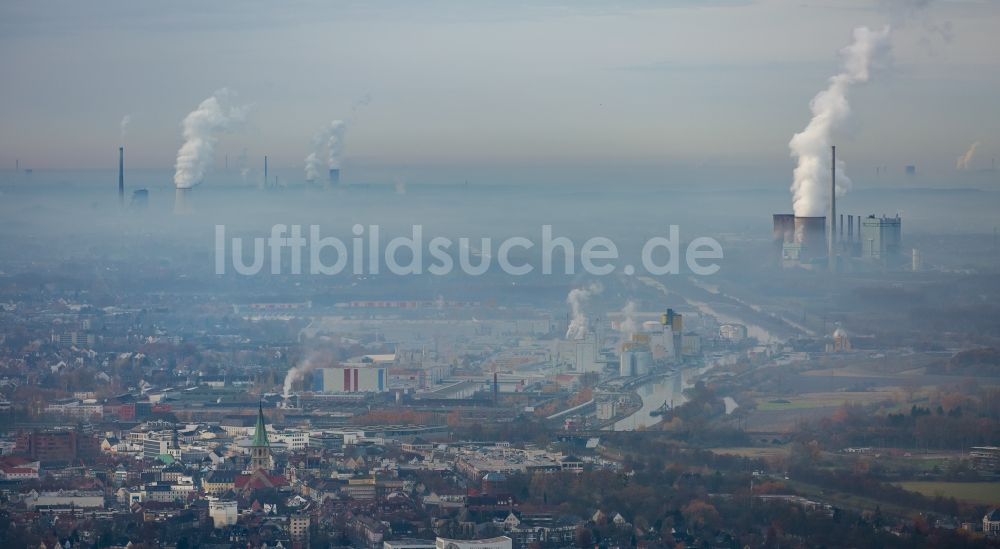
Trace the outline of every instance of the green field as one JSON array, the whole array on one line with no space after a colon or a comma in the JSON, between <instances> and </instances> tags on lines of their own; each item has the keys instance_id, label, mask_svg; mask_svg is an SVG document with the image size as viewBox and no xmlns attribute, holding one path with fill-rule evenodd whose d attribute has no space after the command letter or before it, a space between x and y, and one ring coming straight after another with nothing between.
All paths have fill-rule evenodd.
<instances>
[{"instance_id":1,"label":"green field","mask_svg":"<svg viewBox=\"0 0 1000 549\"><path fill-rule=\"evenodd\" d=\"M1000 504L1000 482L948 482L926 481L906 481L897 484L908 491L917 492L930 497L934 497L940 495L944 497L953 497L958 500L991 505Z\"/></svg>"},{"instance_id":2,"label":"green field","mask_svg":"<svg viewBox=\"0 0 1000 549\"><path fill-rule=\"evenodd\" d=\"M732 455L757 459L763 459L775 457L787 457L789 448L786 444L781 446L761 447L733 447L709 448L708 450L716 454L723 455Z\"/></svg>"},{"instance_id":3,"label":"green field","mask_svg":"<svg viewBox=\"0 0 1000 549\"><path fill-rule=\"evenodd\" d=\"M893 393L886 391L871 391L867 392L828 392L806 393L794 396L758 398L756 402L756 409L760 411L774 411L801 410L817 408L836 408L846 403L863 404L869 404L893 398Z\"/></svg>"}]
</instances>

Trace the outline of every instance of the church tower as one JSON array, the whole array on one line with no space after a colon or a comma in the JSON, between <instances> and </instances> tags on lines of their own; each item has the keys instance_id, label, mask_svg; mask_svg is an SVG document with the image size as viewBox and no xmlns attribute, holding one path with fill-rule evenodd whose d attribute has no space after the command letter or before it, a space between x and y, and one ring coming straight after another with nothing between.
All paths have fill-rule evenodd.
<instances>
[{"instance_id":1,"label":"church tower","mask_svg":"<svg viewBox=\"0 0 1000 549\"><path fill-rule=\"evenodd\" d=\"M268 472L272 467L271 452L263 413L262 404L259 404L259 411L254 433L250 452L251 456L249 471L263 470Z\"/></svg>"}]
</instances>

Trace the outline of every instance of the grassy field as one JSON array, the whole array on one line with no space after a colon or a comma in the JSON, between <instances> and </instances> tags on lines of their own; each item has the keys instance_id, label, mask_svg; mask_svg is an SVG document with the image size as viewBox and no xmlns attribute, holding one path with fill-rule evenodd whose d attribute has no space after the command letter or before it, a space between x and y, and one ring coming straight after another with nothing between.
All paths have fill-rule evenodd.
<instances>
[{"instance_id":1,"label":"grassy field","mask_svg":"<svg viewBox=\"0 0 1000 549\"><path fill-rule=\"evenodd\" d=\"M865 392L840 392L806 393L800 395L787 397L769 397L757 399L757 410L764 411L799 410L814 408L835 408L845 403L867 404L893 398L894 393L890 391L869 391ZM780 402L784 399L788 402Z\"/></svg>"},{"instance_id":2,"label":"grassy field","mask_svg":"<svg viewBox=\"0 0 1000 549\"><path fill-rule=\"evenodd\" d=\"M782 446L766 447L734 447L714 448L708 449L713 453L721 455L731 455L759 459L774 457L785 457L788 453L788 447L783 445Z\"/></svg>"},{"instance_id":3,"label":"grassy field","mask_svg":"<svg viewBox=\"0 0 1000 549\"><path fill-rule=\"evenodd\" d=\"M887 513L898 516L909 516L919 511L887 502L839 491L823 489L817 486L793 480L785 480L785 484L803 496L836 506L855 510L859 512L866 511L873 511L878 508Z\"/></svg>"},{"instance_id":4,"label":"grassy field","mask_svg":"<svg viewBox=\"0 0 1000 549\"><path fill-rule=\"evenodd\" d=\"M949 482L927 481L906 481L897 484L906 490L917 492L930 497L934 497L940 495L944 497L953 497L958 500L991 505L1000 504L1000 482Z\"/></svg>"}]
</instances>

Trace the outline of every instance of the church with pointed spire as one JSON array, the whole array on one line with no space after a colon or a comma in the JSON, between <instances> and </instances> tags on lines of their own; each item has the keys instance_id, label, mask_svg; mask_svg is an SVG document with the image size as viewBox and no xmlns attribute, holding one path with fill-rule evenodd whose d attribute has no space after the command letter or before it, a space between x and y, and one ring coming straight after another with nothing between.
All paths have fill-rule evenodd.
<instances>
[{"instance_id":1,"label":"church with pointed spire","mask_svg":"<svg viewBox=\"0 0 1000 549\"><path fill-rule=\"evenodd\" d=\"M259 403L257 419L250 447L250 459L244 473L234 478L234 487L236 491L248 494L261 489L279 489L288 485L288 481L282 475L272 474L272 470L275 466L267 433L262 403Z\"/></svg>"},{"instance_id":2,"label":"church with pointed spire","mask_svg":"<svg viewBox=\"0 0 1000 549\"><path fill-rule=\"evenodd\" d=\"M250 450L250 462L248 471L251 472L261 469L268 471L273 468L273 463L271 453L270 445L267 433L265 420L261 403L259 406L257 420Z\"/></svg>"}]
</instances>

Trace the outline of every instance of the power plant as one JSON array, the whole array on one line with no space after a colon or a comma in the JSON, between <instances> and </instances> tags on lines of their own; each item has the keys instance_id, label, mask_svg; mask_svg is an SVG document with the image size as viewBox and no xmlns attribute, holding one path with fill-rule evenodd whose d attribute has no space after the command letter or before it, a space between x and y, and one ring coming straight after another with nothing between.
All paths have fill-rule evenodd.
<instances>
[{"instance_id":1,"label":"power plant","mask_svg":"<svg viewBox=\"0 0 1000 549\"><path fill-rule=\"evenodd\" d=\"M815 267L825 259L836 266L836 258L857 258L882 262L890 261L900 256L902 248L901 218L898 214L894 217L870 215L865 217L848 214L845 223L844 214L840 214L839 229L826 231L826 217L797 217L792 214L773 214L773 241L775 253L782 267Z\"/></svg>"},{"instance_id":2,"label":"power plant","mask_svg":"<svg viewBox=\"0 0 1000 549\"><path fill-rule=\"evenodd\" d=\"M772 239L775 256L782 267L795 267L818 268L824 259L830 272L837 272L850 257L879 262L884 265L901 254L901 220L899 216L893 217L869 215L862 223L862 216L848 214L846 220L846 238L844 214L839 214L839 224L836 203L836 145L830 147L831 155L830 188L828 216L800 216L785 213L773 214L773 228ZM821 197L810 195L814 203L819 201Z\"/></svg>"}]
</instances>

